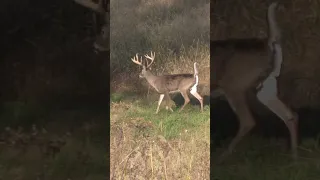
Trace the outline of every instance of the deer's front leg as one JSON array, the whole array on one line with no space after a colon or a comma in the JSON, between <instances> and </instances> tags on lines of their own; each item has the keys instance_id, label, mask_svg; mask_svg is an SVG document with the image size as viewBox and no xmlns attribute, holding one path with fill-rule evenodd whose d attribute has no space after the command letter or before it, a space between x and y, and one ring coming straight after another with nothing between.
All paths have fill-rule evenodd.
<instances>
[{"instance_id":1,"label":"deer's front leg","mask_svg":"<svg viewBox=\"0 0 320 180\"><path fill-rule=\"evenodd\" d=\"M165 95L166 94L160 94L160 95L157 108L156 113L157 114L158 114L160 106L162 102Z\"/></svg>"}]
</instances>

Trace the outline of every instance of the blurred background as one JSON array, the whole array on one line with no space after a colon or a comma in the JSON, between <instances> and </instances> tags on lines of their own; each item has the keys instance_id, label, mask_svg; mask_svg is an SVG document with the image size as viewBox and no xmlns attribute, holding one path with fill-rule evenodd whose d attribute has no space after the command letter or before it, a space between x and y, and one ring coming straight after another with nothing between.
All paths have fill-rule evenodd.
<instances>
[{"instance_id":1,"label":"blurred background","mask_svg":"<svg viewBox=\"0 0 320 180\"><path fill-rule=\"evenodd\" d=\"M292 1L278 1L279 5L276 14L277 21L282 31L282 41L284 60L282 67L281 74L278 79L279 95L281 99L299 114L299 149L300 157L298 163L292 165L288 159L288 143L289 133L284 123L253 97L249 97L251 109L254 113L257 124L250 135L244 138L229 162L224 166L215 167L213 174L219 179L316 179L320 177L319 171L320 137L319 105L320 101L319 74L320 70L318 45L320 36L320 21L319 1L315 0L307 1L296 0ZM210 14L211 22L210 38L212 41L233 38L267 38L267 22L266 16L268 5L275 1L252 0L248 1L232 0L212 0L211 5L211 10ZM215 158L221 149L225 148L236 133L238 128L238 120L225 100L221 98L211 101L211 133L212 137L211 141L214 153L210 154ZM279 168L290 166L290 169Z\"/></svg>"},{"instance_id":2,"label":"blurred background","mask_svg":"<svg viewBox=\"0 0 320 180\"><path fill-rule=\"evenodd\" d=\"M108 148L107 141L109 128L109 60L108 53L94 54L93 43L97 31L94 23L93 12L71 0L67 1L60 0L54 1L24 0L5 0L0 3L1 40L0 45L0 130L1 142L0 159L1 163L0 178L5 179L106 179L107 160L106 154Z\"/></svg>"}]
</instances>

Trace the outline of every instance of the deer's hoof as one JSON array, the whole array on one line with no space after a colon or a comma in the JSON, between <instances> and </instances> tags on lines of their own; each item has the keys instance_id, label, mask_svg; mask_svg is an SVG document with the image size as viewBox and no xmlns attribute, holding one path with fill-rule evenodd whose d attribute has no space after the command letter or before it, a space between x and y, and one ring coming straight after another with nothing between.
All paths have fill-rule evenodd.
<instances>
[{"instance_id":1,"label":"deer's hoof","mask_svg":"<svg viewBox=\"0 0 320 180\"><path fill-rule=\"evenodd\" d=\"M166 110L171 110L169 111L173 112L173 109L171 107L167 106L166 105Z\"/></svg>"}]
</instances>

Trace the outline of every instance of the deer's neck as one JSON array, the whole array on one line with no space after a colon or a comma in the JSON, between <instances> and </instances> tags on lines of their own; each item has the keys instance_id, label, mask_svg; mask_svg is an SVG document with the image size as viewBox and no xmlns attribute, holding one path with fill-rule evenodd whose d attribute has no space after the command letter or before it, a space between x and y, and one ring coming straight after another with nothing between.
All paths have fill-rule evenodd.
<instances>
[{"instance_id":1,"label":"deer's neck","mask_svg":"<svg viewBox=\"0 0 320 180\"><path fill-rule=\"evenodd\" d=\"M145 75L145 77L148 83L158 91L158 90L155 84L155 80L157 79L157 75L156 77L152 72L148 71L147 71Z\"/></svg>"}]
</instances>

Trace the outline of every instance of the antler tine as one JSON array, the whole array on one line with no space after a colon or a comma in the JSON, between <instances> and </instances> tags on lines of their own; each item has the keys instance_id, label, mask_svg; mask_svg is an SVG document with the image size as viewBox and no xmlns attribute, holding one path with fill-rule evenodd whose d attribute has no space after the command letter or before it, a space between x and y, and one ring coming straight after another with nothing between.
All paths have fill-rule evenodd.
<instances>
[{"instance_id":1,"label":"antler tine","mask_svg":"<svg viewBox=\"0 0 320 180\"><path fill-rule=\"evenodd\" d=\"M150 67L154 61L155 56L155 52L153 52L151 51L150 55L151 53L151 58L150 56L146 54L145 56L146 58L151 60L151 61L150 65L148 62L147 67Z\"/></svg>"},{"instance_id":2,"label":"antler tine","mask_svg":"<svg viewBox=\"0 0 320 180\"><path fill-rule=\"evenodd\" d=\"M139 60L138 53L132 58L131 59L134 63L139 65L142 66L143 66L142 63L142 57L140 58L140 62Z\"/></svg>"}]
</instances>

